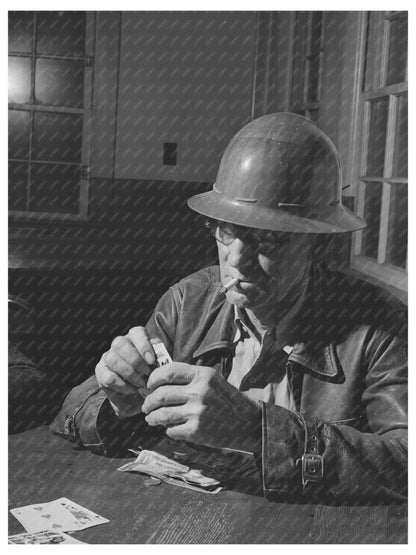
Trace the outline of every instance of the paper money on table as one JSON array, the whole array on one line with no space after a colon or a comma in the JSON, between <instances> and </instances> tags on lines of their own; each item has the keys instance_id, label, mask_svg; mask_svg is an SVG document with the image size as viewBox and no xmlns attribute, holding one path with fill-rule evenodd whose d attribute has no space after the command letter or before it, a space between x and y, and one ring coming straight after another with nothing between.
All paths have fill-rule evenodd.
<instances>
[{"instance_id":1,"label":"paper money on table","mask_svg":"<svg viewBox=\"0 0 416 555\"><path fill-rule=\"evenodd\" d=\"M164 482L186 488L213 494L217 493L223 489L220 485L219 481L210 477L204 476L200 470L194 469L170 459L165 456L153 451L142 450L135 461L128 463L117 469L124 472L138 472L158 478Z\"/></svg>"},{"instance_id":2,"label":"paper money on table","mask_svg":"<svg viewBox=\"0 0 416 555\"><path fill-rule=\"evenodd\" d=\"M128 472L137 472L149 475L171 484L208 493L217 493L223 489L225 485L235 479L251 475L256 469L253 457L239 452L226 452L197 446L191 447L188 444L186 452L181 453L181 462L159 452L147 450L130 450L138 455L135 461L123 465L117 470ZM178 456L178 452L173 451L172 456Z\"/></svg>"}]
</instances>

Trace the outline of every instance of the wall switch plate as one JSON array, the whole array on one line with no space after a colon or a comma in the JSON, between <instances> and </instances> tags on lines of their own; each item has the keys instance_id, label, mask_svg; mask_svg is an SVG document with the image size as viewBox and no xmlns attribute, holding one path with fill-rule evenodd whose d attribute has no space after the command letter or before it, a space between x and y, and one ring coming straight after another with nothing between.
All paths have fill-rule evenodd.
<instances>
[{"instance_id":1,"label":"wall switch plate","mask_svg":"<svg viewBox=\"0 0 416 555\"><path fill-rule=\"evenodd\" d=\"M163 165L170 165L172 166L177 165L177 143L171 142L165 142L167 143L163 143Z\"/></svg>"}]
</instances>

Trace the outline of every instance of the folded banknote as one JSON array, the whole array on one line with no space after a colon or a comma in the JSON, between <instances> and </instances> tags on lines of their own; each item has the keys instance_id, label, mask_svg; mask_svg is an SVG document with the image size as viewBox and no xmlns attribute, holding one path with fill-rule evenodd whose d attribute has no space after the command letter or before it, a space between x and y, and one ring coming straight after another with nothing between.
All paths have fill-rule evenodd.
<instances>
[{"instance_id":1,"label":"folded banknote","mask_svg":"<svg viewBox=\"0 0 416 555\"><path fill-rule=\"evenodd\" d=\"M231 481L251 474L256 471L253 456L238 452L232 453L203 449L188 449L187 453L182 453L182 463L156 451L144 450L132 450L137 456L136 460L125 464L117 470L125 472L135 472L149 475L171 484L208 493L217 493L223 489L225 485ZM189 464L184 464L185 460Z\"/></svg>"}]
</instances>

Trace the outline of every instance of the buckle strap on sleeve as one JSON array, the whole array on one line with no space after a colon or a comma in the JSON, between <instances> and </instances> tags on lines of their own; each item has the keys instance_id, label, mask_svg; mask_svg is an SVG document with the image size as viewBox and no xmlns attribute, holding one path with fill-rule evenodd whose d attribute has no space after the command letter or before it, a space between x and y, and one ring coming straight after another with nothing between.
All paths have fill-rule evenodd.
<instances>
[{"instance_id":1,"label":"buckle strap on sleeve","mask_svg":"<svg viewBox=\"0 0 416 555\"><path fill-rule=\"evenodd\" d=\"M319 453L319 441L316 418L311 417L306 420L304 416L299 412L298 415L302 421L305 433L304 452L301 458L296 461L297 465L301 464L302 483L304 492L306 491L309 482L319 482L323 479L324 465L323 457Z\"/></svg>"}]
</instances>

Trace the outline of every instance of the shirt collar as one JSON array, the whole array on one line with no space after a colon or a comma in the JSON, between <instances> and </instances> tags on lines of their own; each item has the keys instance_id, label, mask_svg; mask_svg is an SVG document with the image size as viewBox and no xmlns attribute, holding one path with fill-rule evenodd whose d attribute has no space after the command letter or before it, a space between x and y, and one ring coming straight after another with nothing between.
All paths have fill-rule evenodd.
<instances>
[{"instance_id":1,"label":"shirt collar","mask_svg":"<svg viewBox=\"0 0 416 555\"><path fill-rule=\"evenodd\" d=\"M236 329L236 334L234 338L235 343L236 342L240 341L243 337L245 333L249 333L247 327L244 322L244 315L241 310L235 304L234 306L234 322Z\"/></svg>"},{"instance_id":2,"label":"shirt collar","mask_svg":"<svg viewBox=\"0 0 416 555\"><path fill-rule=\"evenodd\" d=\"M248 315L245 310L241 308L234 305L234 321L236 328L236 335L233 341L237 342L244 338L244 336L256 336L256 340L257 339L261 341L262 338L258 338L256 333L253 331L251 323ZM267 331L266 329L263 331Z\"/></svg>"}]
</instances>

